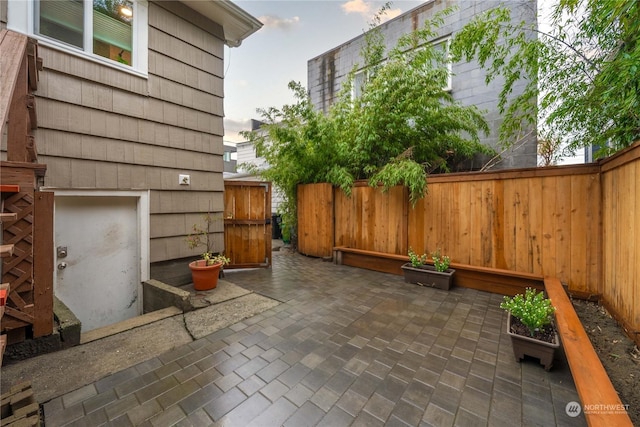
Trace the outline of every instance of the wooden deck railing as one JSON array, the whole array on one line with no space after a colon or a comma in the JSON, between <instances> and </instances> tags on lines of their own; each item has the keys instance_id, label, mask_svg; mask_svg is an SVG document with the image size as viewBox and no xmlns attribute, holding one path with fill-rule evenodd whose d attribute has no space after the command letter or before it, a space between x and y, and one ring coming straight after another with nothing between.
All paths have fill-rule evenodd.
<instances>
[{"instance_id":1,"label":"wooden deck railing","mask_svg":"<svg viewBox=\"0 0 640 427\"><path fill-rule=\"evenodd\" d=\"M0 135L6 135L6 161L0 162L0 226L2 247L7 249L7 257L3 255L0 273L1 283L6 284L9 291L0 321L2 340L10 344L22 341L28 338L50 335L53 331L53 194L37 192L46 171L46 165L37 163L37 152L33 130L38 126L34 93L37 88L39 71L42 67L37 50L37 43L24 35L3 29L0 33L0 68L2 75L0 82Z\"/></svg>"}]
</instances>

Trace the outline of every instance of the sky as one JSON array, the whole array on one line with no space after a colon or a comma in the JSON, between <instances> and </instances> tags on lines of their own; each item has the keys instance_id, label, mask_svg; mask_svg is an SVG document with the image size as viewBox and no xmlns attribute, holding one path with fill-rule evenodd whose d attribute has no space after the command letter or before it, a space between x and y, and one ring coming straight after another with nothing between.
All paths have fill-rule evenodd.
<instances>
[{"instance_id":1,"label":"sky","mask_svg":"<svg viewBox=\"0 0 640 427\"><path fill-rule=\"evenodd\" d=\"M247 38L236 48L225 47L225 96L224 100L225 114L225 142L240 142L245 140L237 133L242 130L250 130L250 119L260 119L257 108L281 107L293 101L292 93L286 85L293 80L307 87L307 61L320 55L362 34L368 27L373 17L385 2L364 0L297 0L281 1L259 0L244 1L236 0L235 4L265 24L260 30ZM385 19L390 19L421 5L425 0L395 0Z\"/></svg>"}]
</instances>

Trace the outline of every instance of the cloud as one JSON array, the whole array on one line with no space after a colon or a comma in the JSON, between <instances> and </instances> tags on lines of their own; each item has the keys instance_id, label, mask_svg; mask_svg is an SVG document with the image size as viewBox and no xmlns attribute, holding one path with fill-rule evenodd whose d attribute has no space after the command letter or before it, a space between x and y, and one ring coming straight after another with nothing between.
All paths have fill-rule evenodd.
<instances>
[{"instance_id":1,"label":"cloud","mask_svg":"<svg viewBox=\"0 0 640 427\"><path fill-rule=\"evenodd\" d=\"M350 0L340 6L347 14L352 13L358 13L364 16L371 16L372 12L372 5L363 0Z\"/></svg>"},{"instance_id":2,"label":"cloud","mask_svg":"<svg viewBox=\"0 0 640 427\"><path fill-rule=\"evenodd\" d=\"M278 16L272 15L265 15L257 18L262 22L266 28L272 28L281 29L286 31L296 26L300 22L300 18L297 16L290 18L283 18Z\"/></svg>"},{"instance_id":3,"label":"cloud","mask_svg":"<svg viewBox=\"0 0 640 427\"><path fill-rule=\"evenodd\" d=\"M367 20L371 20L375 15L378 11L371 2L367 2L366 0L349 0L341 5L341 7L345 13L349 14L352 13L356 13L361 15ZM382 16L380 21L385 22L398 16L403 12L399 9L388 9Z\"/></svg>"}]
</instances>

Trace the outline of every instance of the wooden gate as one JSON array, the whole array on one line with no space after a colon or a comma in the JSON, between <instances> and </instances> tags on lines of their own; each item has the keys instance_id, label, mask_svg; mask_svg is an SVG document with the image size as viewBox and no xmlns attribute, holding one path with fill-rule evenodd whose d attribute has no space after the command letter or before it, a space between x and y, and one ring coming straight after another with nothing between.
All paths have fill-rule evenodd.
<instances>
[{"instance_id":1,"label":"wooden gate","mask_svg":"<svg viewBox=\"0 0 640 427\"><path fill-rule=\"evenodd\" d=\"M271 183L254 181L225 181L224 204L224 225L225 255L232 260L226 268L246 268L263 267L267 268L271 267L272 235L271 212Z\"/></svg>"}]
</instances>

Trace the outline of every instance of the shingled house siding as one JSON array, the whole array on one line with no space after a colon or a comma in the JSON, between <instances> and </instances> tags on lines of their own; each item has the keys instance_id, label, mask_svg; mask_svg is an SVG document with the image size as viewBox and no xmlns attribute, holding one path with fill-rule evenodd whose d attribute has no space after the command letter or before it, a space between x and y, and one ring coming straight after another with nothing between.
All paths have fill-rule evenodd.
<instances>
[{"instance_id":1,"label":"shingled house siding","mask_svg":"<svg viewBox=\"0 0 640 427\"><path fill-rule=\"evenodd\" d=\"M440 38L454 34L477 15L499 6L509 6L512 10L512 17L515 22L526 21L536 24L537 1L524 0L507 2L490 0L458 1L432 0L386 23L381 26L387 48L394 47L401 36L423 26L425 21L435 13L451 5L455 5L456 10L445 19L445 23L438 31ZM359 36L319 56L308 61L308 89L313 105L318 109L326 112L338 97L344 80L355 65L363 63L361 52L364 42L364 36ZM497 108L497 96L501 89L502 81L495 81L486 86L485 81L486 73L475 61L468 63L453 63L452 96L465 105L475 105L486 112L485 117L492 131L488 137L482 137L482 142L495 148L498 141L499 129L502 120ZM531 167L536 165L536 138L530 138L526 145L514 152L505 153L506 160L500 164L498 168ZM525 81L515 86L511 96L515 97L523 91Z\"/></svg>"},{"instance_id":2,"label":"shingled house siding","mask_svg":"<svg viewBox=\"0 0 640 427\"><path fill-rule=\"evenodd\" d=\"M183 238L207 210L223 211L223 44L221 27L178 2L149 2L149 71L146 79L41 45L39 51L46 69L41 73L37 102L39 125L37 136L40 161L48 165L45 186L62 188L129 189L150 189L150 262L154 262L186 257L199 252L187 249ZM191 186L180 186L178 176L181 172L191 175ZM223 247L222 224L216 238L219 249Z\"/></svg>"}]
</instances>

